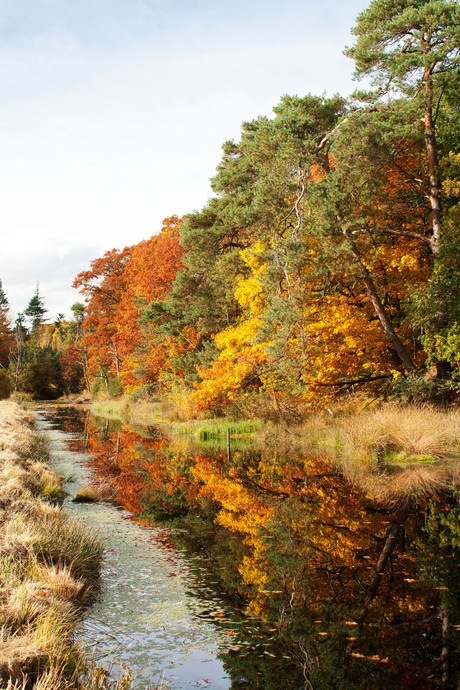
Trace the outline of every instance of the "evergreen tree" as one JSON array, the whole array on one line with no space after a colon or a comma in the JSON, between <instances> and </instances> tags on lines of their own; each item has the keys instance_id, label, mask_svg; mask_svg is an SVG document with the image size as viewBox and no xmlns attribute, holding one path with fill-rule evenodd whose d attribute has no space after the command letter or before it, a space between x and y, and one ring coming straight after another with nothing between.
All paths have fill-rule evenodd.
<instances>
[{"instance_id":1,"label":"evergreen tree","mask_svg":"<svg viewBox=\"0 0 460 690\"><path fill-rule=\"evenodd\" d=\"M9 304L8 299L5 292L3 288L1 278L0 281L0 311L7 311L9 307Z\"/></svg>"},{"instance_id":2,"label":"evergreen tree","mask_svg":"<svg viewBox=\"0 0 460 690\"><path fill-rule=\"evenodd\" d=\"M39 294L39 286L37 282L36 290L27 307L24 312L24 315L28 317L31 321L31 329L33 334L37 336L39 327L44 322L43 318L47 311L45 306L43 297Z\"/></svg>"},{"instance_id":3,"label":"evergreen tree","mask_svg":"<svg viewBox=\"0 0 460 690\"><path fill-rule=\"evenodd\" d=\"M436 121L440 103L449 81L455 78L460 62L460 5L454 0L373 0L368 9L359 15L353 33L357 37L356 44L345 52L356 62L355 77L372 76L375 91L361 96L375 103L393 92L415 101L417 108L412 110L414 132L423 123L428 169L428 180L421 184L430 202L432 214L432 228L431 249L435 258L439 258L442 221L441 186L439 158L439 144L436 129Z\"/></svg>"},{"instance_id":4,"label":"evergreen tree","mask_svg":"<svg viewBox=\"0 0 460 690\"><path fill-rule=\"evenodd\" d=\"M6 294L3 289L1 279L0 282L0 367L5 370L8 366L9 358L9 353L13 343L10 324L9 312L9 304ZM0 381L0 397L8 397L11 387L9 379L6 372L1 372Z\"/></svg>"}]
</instances>

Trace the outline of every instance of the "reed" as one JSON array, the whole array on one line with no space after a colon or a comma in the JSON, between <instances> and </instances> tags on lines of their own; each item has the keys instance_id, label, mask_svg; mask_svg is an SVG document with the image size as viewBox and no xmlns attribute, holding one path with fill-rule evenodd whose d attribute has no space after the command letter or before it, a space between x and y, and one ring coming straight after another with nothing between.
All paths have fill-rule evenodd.
<instances>
[{"instance_id":1,"label":"reed","mask_svg":"<svg viewBox=\"0 0 460 690\"><path fill-rule=\"evenodd\" d=\"M294 457L317 458L325 460L354 485L362 489L378 503L393 504L403 501L407 498L422 502L445 491L453 491L458 481L460 453L460 411L456 409L441 409L424 404L408 404L384 403L374 409L323 411L313 415L301 425L293 426L266 424L258 435L257 446L262 453L269 453L278 457Z\"/></svg>"},{"instance_id":2,"label":"reed","mask_svg":"<svg viewBox=\"0 0 460 690\"><path fill-rule=\"evenodd\" d=\"M43 438L34 435L31 415L9 401L0 401L0 514L2 525L0 536L0 686L12 688L59 688L56 678L71 674L79 653L75 652L72 636L80 617L81 607L92 601L98 590L102 548L96 536L84 526L67 517L58 504L63 495L62 480L55 475L44 462L48 454ZM61 687L79 687L74 676L74 684Z\"/></svg>"}]
</instances>

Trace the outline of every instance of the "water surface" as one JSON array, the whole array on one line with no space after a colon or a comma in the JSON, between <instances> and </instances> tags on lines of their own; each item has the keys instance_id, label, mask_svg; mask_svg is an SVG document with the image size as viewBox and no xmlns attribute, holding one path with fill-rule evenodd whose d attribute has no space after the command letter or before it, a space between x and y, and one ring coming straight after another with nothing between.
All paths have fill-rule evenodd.
<instances>
[{"instance_id":1,"label":"water surface","mask_svg":"<svg viewBox=\"0 0 460 690\"><path fill-rule=\"evenodd\" d=\"M58 470L69 478L67 508L99 531L106 546L103 597L89 612L80 634L86 645L102 657L127 664L138 675L137 688L164 675L166 687L181 688L332 689L444 688L442 659L447 655L452 688L458 671L460 568L460 508L454 497L442 495L432 502L414 506L396 540L392 556L370 601L368 597L376 566L396 511L377 506L319 458L300 458L277 446L263 450L233 446L230 459L224 450L169 437L164 428L138 429L90 417L86 412L67 408L41 410L37 423L53 440L53 459ZM96 504L75 504L70 501L80 487L90 484L103 501Z\"/></svg>"},{"instance_id":2,"label":"water surface","mask_svg":"<svg viewBox=\"0 0 460 690\"><path fill-rule=\"evenodd\" d=\"M200 688L235 688L221 656L246 658L256 683L245 678L244 673L238 671L238 687L257 687L257 676L266 676L267 659L282 657L285 652L274 633L256 620L246 618L243 606L237 607L223 596L213 573L206 565L206 555L185 553L172 541L181 531L137 519L125 509L106 503L73 503L72 499L80 487L86 485L94 475L91 465L92 458L83 450L88 445L84 413L76 414L71 410L48 409L37 412L37 427L51 440L51 461L54 468L67 479L66 488L69 494L65 502L65 509L92 528L96 528L105 547L102 597L87 613L79 635L85 646L105 663L115 662L129 667L136 676L136 687L144 688L148 682L163 681L168 689ZM287 679L285 687L303 687L295 672L294 679ZM286 655L285 664L292 676L292 660ZM259 687L268 687L264 681Z\"/></svg>"}]
</instances>

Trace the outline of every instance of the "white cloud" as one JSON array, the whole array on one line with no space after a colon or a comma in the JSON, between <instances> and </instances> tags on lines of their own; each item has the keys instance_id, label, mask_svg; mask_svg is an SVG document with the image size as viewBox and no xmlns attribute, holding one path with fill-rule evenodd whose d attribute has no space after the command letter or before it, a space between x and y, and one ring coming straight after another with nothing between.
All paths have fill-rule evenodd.
<instances>
[{"instance_id":1,"label":"white cloud","mask_svg":"<svg viewBox=\"0 0 460 690\"><path fill-rule=\"evenodd\" d=\"M341 53L356 14L367 5L362 1L344 3L334 0L319 9L315 2L260 0L227 2L162 0L24 0L17 3L0 1L0 219L3 230L0 276L11 301L20 309L33 293L37 279L51 312L65 311L77 297L69 288L76 273L88 267L89 260L111 248L132 244L158 231L162 218L175 213L182 214L201 207L210 195L209 181L220 158L220 148L225 139L238 137L241 121L268 114L284 93L350 92L352 64Z\"/></svg>"}]
</instances>

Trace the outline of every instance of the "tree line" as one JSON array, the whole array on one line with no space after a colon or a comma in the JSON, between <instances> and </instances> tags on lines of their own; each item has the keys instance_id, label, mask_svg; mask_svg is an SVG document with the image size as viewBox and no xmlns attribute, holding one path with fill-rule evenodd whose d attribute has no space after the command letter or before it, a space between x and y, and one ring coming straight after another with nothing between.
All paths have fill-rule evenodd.
<instances>
[{"instance_id":1,"label":"tree line","mask_svg":"<svg viewBox=\"0 0 460 690\"><path fill-rule=\"evenodd\" d=\"M59 354L78 371L82 385L111 394L149 395L158 391L189 390L188 404L195 409L223 409L230 406L243 413L265 409L296 415L311 405L361 386L398 391L400 395L444 398L455 395L459 386L460 305L459 256L460 135L459 96L460 7L454 0L374 0L358 17L352 31L355 43L344 52L354 60L356 79L366 78L371 86L351 96L283 96L272 117L259 117L242 125L240 141L226 141L212 184L213 196L201 211L166 219L160 233L135 245L107 252L76 277L74 285L80 289L86 304L66 327L72 334Z\"/></svg>"}]
</instances>

